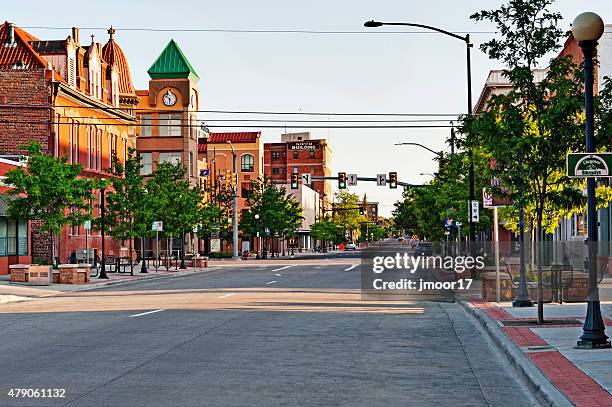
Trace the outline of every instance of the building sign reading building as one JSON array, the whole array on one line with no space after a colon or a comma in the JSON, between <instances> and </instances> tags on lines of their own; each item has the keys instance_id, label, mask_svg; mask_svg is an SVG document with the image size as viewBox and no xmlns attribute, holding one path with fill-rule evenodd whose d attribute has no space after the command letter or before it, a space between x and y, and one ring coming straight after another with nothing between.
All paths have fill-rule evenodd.
<instances>
[{"instance_id":1,"label":"building sign reading building","mask_svg":"<svg viewBox=\"0 0 612 407\"><path fill-rule=\"evenodd\" d=\"M299 142L288 143L288 149L291 150L312 150L319 149L321 144L317 141L297 141Z\"/></svg>"}]
</instances>

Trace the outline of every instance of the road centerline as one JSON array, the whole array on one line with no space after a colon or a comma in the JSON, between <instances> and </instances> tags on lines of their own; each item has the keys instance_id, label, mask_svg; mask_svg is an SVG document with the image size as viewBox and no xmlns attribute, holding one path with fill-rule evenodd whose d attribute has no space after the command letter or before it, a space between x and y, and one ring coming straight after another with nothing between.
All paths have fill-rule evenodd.
<instances>
[{"instance_id":1,"label":"road centerline","mask_svg":"<svg viewBox=\"0 0 612 407\"><path fill-rule=\"evenodd\" d=\"M273 270L271 271L276 272L292 267L292 265L287 265Z\"/></svg>"},{"instance_id":2,"label":"road centerline","mask_svg":"<svg viewBox=\"0 0 612 407\"><path fill-rule=\"evenodd\" d=\"M156 313L163 311L165 310L163 309L157 309L159 310L154 310L137 314L131 315L128 317L137 317L146 315Z\"/></svg>"}]
</instances>

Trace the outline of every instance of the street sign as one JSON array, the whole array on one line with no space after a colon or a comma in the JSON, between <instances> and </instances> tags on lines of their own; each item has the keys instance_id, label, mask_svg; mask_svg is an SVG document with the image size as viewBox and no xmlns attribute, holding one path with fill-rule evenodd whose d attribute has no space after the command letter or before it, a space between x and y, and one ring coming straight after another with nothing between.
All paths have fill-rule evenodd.
<instances>
[{"instance_id":1,"label":"street sign","mask_svg":"<svg viewBox=\"0 0 612 407\"><path fill-rule=\"evenodd\" d=\"M452 218L446 218L445 221L445 228L448 228L454 226L454 219Z\"/></svg>"},{"instance_id":2,"label":"street sign","mask_svg":"<svg viewBox=\"0 0 612 407\"><path fill-rule=\"evenodd\" d=\"M163 221L154 221L152 224L152 231L161 232L163 231Z\"/></svg>"},{"instance_id":3,"label":"street sign","mask_svg":"<svg viewBox=\"0 0 612 407\"><path fill-rule=\"evenodd\" d=\"M575 178L583 177L612 177L610 170L612 167L612 153L571 153L567 155L566 162L566 166L567 176Z\"/></svg>"},{"instance_id":4,"label":"street sign","mask_svg":"<svg viewBox=\"0 0 612 407\"><path fill-rule=\"evenodd\" d=\"M86 220L84 223L84 230L91 230L91 220Z\"/></svg>"},{"instance_id":5,"label":"street sign","mask_svg":"<svg viewBox=\"0 0 612 407\"><path fill-rule=\"evenodd\" d=\"M483 187L483 207L486 208L492 208L493 206L493 197L490 191L485 187Z\"/></svg>"},{"instance_id":6,"label":"street sign","mask_svg":"<svg viewBox=\"0 0 612 407\"><path fill-rule=\"evenodd\" d=\"M348 180L347 183L348 186L356 186L357 184L357 174L348 174L347 177Z\"/></svg>"},{"instance_id":7,"label":"street sign","mask_svg":"<svg viewBox=\"0 0 612 407\"><path fill-rule=\"evenodd\" d=\"M201 169L200 172L200 176L208 176L210 172L210 170L208 169Z\"/></svg>"},{"instance_id":8,"label":"street sign","mask_svg":"<svg viewBox=\"0 0 612 407\"><path fill-rule=\"evenodd\" d=\"M386 186L386 174L377 174L377 186Z\"/></svg>"},{"instance_id":9,"label":"street sign","mask_svg":"<svg viewBox=\"0 0 612 407\"><path fill-rule=\"evenodd\" d=\"M218 238L212 238L210 241L210 252L214 252L216 253L221 251L221 240Z\"/></svg>"},{"instance_id":10,"label":"street sign","mask_svg":"<svg viewBox=\"0 0 612 407\"><path fill-rule=\"evenodd\" d=\"M468 215L474 223L479 222L479 202L477 201L470 201L469 207L469 211Z\"/></svg>"},{"instance_id":11,"label":"street sign","mask_svg":"<svg viewBox=\"0 0 612 407\"><path fill-rule=\"evenodd\" d=\"M301 180L303 185L310 185L312 181L312 178L310 173L303 173L301 176Z\"/></svg>"}]
</instances>

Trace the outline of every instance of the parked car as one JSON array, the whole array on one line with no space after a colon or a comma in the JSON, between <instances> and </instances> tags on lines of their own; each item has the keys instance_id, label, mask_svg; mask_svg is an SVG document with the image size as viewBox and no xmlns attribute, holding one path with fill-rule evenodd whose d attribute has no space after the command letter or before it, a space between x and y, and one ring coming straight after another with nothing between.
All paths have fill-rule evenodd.
<instances>
[{"instance_id":1,"label":"parked car","mask_svg":"<svg viewBox=\"0 0 612 407\"><path fill-rule=\"evenodd\" d=\"M412 239L414 240L411 240L410 247L412 248L416 248L416 247L420 241L416 239Z\"/></svg>"},{"instance_id":2,"label":"parked car","mask_svg":"<svg viewBox=\"0 0 612 407\"><path fill-rule=\"evenodd\" d=\"M415 250L415 255L420 255L429 256L433 255L433 244L430 242L419 242L416 247Z\"/></svg>"},{"instance_id":3,"label":"parked car","mask_svg":"<svg viewBox=\"0 0 612 407\"><path fill-rule=\"evenodd\" d=\"M356 250L356 245L353 243L347 243L345 249L345 251L354 250Z\"/></svg>"}]
</instances>

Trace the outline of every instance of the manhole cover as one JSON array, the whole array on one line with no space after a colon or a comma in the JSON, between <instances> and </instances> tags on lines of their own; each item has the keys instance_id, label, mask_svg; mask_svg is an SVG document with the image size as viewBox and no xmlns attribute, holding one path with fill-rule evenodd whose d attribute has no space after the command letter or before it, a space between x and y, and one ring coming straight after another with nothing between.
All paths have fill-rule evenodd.
<instances>
[{"instance_id":1,"label":"manhole cover","mask_svg":"<svg viewBox=\"0 0 612 407\"><path fill-rule=\"evenodd\" d=\"M557 326L569 326L582 325L581 321L573 319L556 319L545 320L543 324L538 324L536 319L522 320L519 319L515 320L499 320L505 326L511 326L518 327L522 326L527 327L541 327L554 325Z\"/></svg>"}]
</instances>

